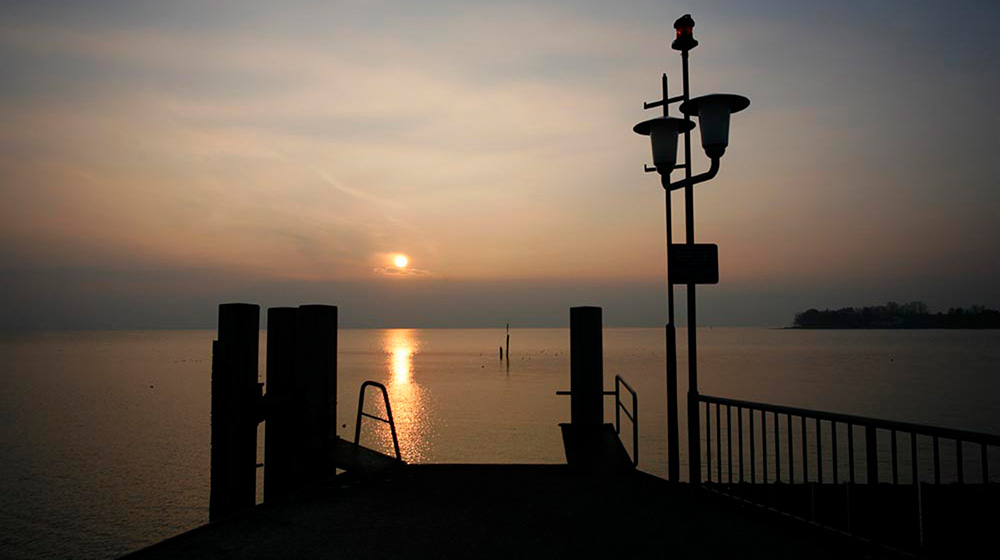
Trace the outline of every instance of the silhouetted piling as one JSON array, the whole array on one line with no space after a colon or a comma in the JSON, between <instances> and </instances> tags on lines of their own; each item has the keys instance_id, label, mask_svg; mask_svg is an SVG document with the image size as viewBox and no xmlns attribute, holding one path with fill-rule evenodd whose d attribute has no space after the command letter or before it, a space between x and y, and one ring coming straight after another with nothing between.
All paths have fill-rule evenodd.
<instances>
[{"instance_id":1,"label":"silhouetted piling","mask_svg":"<svg viewBox=\"0 0 1000 560\"><path fill-rule=\"evenodd\" d=\"M571 423L575 426L603 426L603 363L602 340L602 309L598 307L572 307L570 311L570 343Z\"/></svg>"},{"instance_id":2,"label":"silhouetted piling","mask_svg":"<svg viewBox=\"0 0 1000 560\"><path fill-rule=\"evenodd\" d=\"M510 359L509 348L510 337L509 330L509 322L506 326L506 336L505 353L507 357L508 365L509 363L509 357Z\"/></svg>"},{"instance_id":3,"label":"silhouetted piling","mask_svg":"<svg viewBox=\"0 0 1000 560\"><path fill-rule=\"evenodd\" d=\"M334 474L330 461L335 450L336 424L337 368L337 330L338 310L336 306L318 305L299 306L297 314L294 377L295 394L302 397L303 426L296 429L296 485L306 485L319 481Z\"/></svg>"},{"instance_id":4,"label":"silhouetted piling","mask_svg":"<svg viewBox=\"0 0 1000 560\"><path fill-rule=\"evenodd\" d=\"M256 502L256 446L257 426L260 415L260 397L261 387L258 383L259 317L259 305L232 303L219 305L218 328L218 340L213 341L213 352L211 386L211 476L209 520L213 521L254 506Z\"/></svg>"},{"instance_id":5,"label":"silhouetted piling","mask_svg":"<svg viewBox=\"0 0 1000 560\"><path fill-rule=\"evenodd\" d=\"M296 404L294 371L296 339L297 308L280 307L267 309L267 348L266 371L268 414L265 426L264 498L269 501L282 496L295 489L296 471L295 461L296 415L301 409Z\"/></svg>"}]
</instances>

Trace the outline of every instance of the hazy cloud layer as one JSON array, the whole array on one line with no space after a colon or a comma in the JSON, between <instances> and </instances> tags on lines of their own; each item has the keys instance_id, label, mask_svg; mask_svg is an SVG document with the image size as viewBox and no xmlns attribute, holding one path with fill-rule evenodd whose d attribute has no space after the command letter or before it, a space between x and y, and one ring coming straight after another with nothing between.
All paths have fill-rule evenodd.
<instances>
[{"instance_id":1,"label":"hazy cloud layer","mask_svg":"<svg viewBox=\"0 0 1000 560\"><path fill-rule=\"evenodd\" d=\"M0 238L4 327L210 326L217 302L240 298L289 304L314 299L367 309L344 315L359 324L483 325L505 314L543 325L559 321L574 296L612 309L622 325L662 323L663 199L655 177L641 173L649 148L630 128L646 117L640 102L656 98L662 70L679 86L679 62L668 46L673 18L691 11L702 45L691 54L695 93L734 90L752 98L752 108L734 119L732 140L718 180L697 189L697 239L720 244L722 285L704 290L706 320L715 324L778 324L799 306L870 304L889 299L922 299L935 306L1000 303L990 280L1000 274L1000 248L993 239L1000 196L996 163L1000 64L996 61L998 8L987 2L889 4L845 3L822 7L786 2L481 3L303 2L282 3L93 2L82 5L36 2L0 7ZM387 258L397 252L411 257L404 275Z\"/></svg>"}]
</instances>

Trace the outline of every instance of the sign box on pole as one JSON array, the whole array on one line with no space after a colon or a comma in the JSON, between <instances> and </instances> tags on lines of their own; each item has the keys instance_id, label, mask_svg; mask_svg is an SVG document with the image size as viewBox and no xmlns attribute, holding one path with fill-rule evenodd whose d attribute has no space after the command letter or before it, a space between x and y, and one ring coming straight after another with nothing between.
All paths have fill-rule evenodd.
<instances>
[{"instance_id":1,"label":"sign box on pole","mask_svg":"<svg viewBox=\"0 0 1000 560\"><path fill-rule=\"evenodd\" d=\"M714 244L671 244L668 250L668 258L670 283L676 285L701 284L717 284L719 280L718 263L718 246Z\"/></svg>"}]
</instances>

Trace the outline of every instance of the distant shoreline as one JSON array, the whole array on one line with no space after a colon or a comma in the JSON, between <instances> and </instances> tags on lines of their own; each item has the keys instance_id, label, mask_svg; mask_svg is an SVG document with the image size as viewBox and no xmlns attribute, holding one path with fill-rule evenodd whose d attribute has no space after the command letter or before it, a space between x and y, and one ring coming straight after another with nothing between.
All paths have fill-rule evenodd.
<instances>
[{"instance_id":1,"label":"distant shoreline","mask_svg":"<svg viewBox=\"0 0 1000 560\"><path fill-rule=\"evenodd\" d=\"M1000 328L1000 312L976 304L968 308L951 308L945 313L931 313L924 302L916 301L901 305L895 302L889 302L884 305L858 308L850 307L833 310L827 309L820 311L815 308L796 314L791 329L831 329L902 330L922 329L977 330Z\"/></svg>"},{"instance_id":2,"label":"distant shoreline","mask_svg":"<svg viewBox=\"0 0 1000 560\"><path fill-rule=\"evenodd\" d=\"M779 327L783 330L995 330L1000 329L1000 325L976 327L968 326L863 326L840 326L832 325L830 326L793 326Z\"/></svg>"}]
</instances>

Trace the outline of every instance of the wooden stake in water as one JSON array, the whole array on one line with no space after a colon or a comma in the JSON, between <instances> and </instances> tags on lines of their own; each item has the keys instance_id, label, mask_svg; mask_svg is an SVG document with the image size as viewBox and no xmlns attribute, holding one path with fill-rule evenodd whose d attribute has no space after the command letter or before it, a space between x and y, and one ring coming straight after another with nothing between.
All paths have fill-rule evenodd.
<instances>
[{"instance_id":1,"label":"wooden stake in water","mask_svg":"<svg viewBox=\"0 0 1000 560\"><path fill-rule=\"evenodd\" d=\"M509 342L510 338L509 329L509 322L506 326L506 346L505 344L506 349L505 353L507 357L507 362L509 365L509 360L510 356L509 351Z\"/></svg>"}]
</instances>

